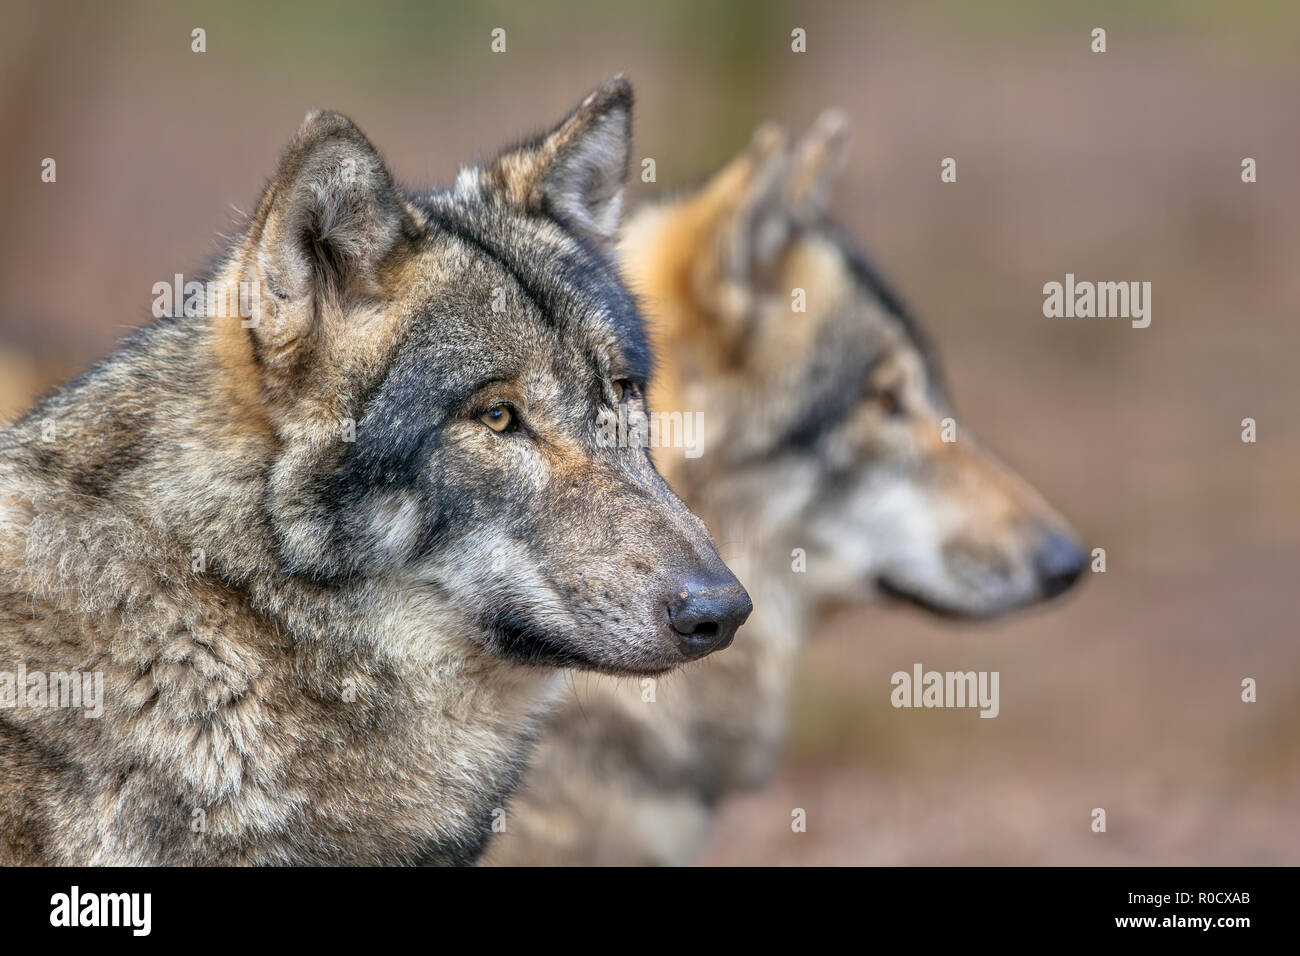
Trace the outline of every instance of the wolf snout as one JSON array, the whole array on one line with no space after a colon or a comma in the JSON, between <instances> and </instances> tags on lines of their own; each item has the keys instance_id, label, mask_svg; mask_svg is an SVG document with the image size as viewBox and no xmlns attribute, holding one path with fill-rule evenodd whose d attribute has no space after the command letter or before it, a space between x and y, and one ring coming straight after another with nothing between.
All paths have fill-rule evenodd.
<instances>
[{"instance_id":1,"label":"wolf snout","mask_svg":"<svg viewBox=\"0 0 1300 956\"><path fill-rule=\"evenodd\" d=\"M674 590L667 604L670 629L678 648L686 659L693 660L728 646L753 609L752 602L747 592L737 579L728 572L716 573L698 573L685 576Z\"/></svg>"},{"instance_id":2,"label":"wolf snout","mask_svg":"<svg viewBox=\"0 0 1300 956\"><path fill-rule=\"evenodd\" d=\"M1058 531L1050 532L1034 558L1034 566L1045 598L1052 598L1070 589L1080 576L1086 564L1086 555L1073 537Z\"/></svg>"}]
</instances>

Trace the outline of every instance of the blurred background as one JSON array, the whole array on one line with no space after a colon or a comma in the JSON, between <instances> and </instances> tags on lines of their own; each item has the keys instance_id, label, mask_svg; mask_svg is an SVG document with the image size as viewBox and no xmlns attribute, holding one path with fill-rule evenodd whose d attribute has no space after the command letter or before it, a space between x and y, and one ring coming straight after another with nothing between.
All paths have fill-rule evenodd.
<instances>
[{"instance_id":1,"label":"blurred background","mask_svg":"<svg viewBox=\"0 0 1300 956\"><path fill-rule=\"evenodd\" d=\"M958 625L887 605L842 616L808 649L801 666L787 763L771 787L728 804L705 859L716 864L1159 864L1300 863L1300 435L1296 418L1300 352L1300 6L1283 2L985 3L479 3L63 3L7 2L0 46L0 211L0 416L10 420L40 392L106 353L129 327L148 320L153 283L200 271L251 204L307 109L326 106L353 116L409 184L450 183L459 165L556 119L601 78L624 71L638 91L635 156L656 158L657 184L632 183L634 202L693 185L732 155L762 119L802 128L826 105L844 106L855 124L850 161L835 196L836 215L898 285L937 341L963 422L1042 490L1108 558L1068 600L996 625ZM999 670L1001 716L981 721L973 710L892 710L888 676L917 662L941 670ZM1118 320L1045 320L1041 287L1069 272L1081 279L1151 281L1153 322L1143 331ZM958 183L939 183L941 158L958 159ZM507 53L488 51L493 27L507 29ZM1258 443L1240 442L1242 418L1258 420ZM1108 810L1107 833L1090 832L1092 807ZM1240 701L1242 678L1258 680L1258 703ZM1107 53L1090 53L1092 28L1107 29ZM791 833L791 808L807 810L808 832ZM1258 161L1258 183L1241 182L1242 158ZM792 28L807 30L807 53L790 52ZM57 183L40 181L43 158L57 159ZM206 30L206 53L191 53L193 28Z\"/></svg>"}]
</instances>

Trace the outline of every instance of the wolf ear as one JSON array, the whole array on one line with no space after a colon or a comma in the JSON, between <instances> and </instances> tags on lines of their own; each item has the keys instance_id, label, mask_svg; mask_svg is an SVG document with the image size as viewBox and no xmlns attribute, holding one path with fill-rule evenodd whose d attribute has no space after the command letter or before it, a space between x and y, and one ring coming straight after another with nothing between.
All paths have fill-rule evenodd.
<instances>
[{"instance_id":1,"label":"wolf ear","mask_svg":"<svg viewBox=\"0 0 1300 956\"><path fill-rule=\"evenodd\" d=\"M765 124L756 131L747 147L708 182L699 195L697 213L704 225L692 266L692 286L699 303L728 326L746 322L766 276L788 243L792 227L786 208L790 169L790 156L785 132L773 124Z\"/></svg>"},{"instance_id":2,"label":"wolf ear","mask_svg":"<svg viewBox=\"0 0 1300 956\"><path fill-rule=\"evenodd\" d=\"M826 214L829 203L831 185L844 165L847 155L849 120L844 110L833 108L824 111L794 147L788 200L793 214L805 221L813 221Z\"/></svg>"},{"instance_id":3,"label":"wolf ear","mask_svg":"<svg viewBox=\"0 0 1300 956\"><path fill-rule=\"evenodd\" d=\"M848 128L847 116L840 110L827 110L792 147L778 128L767 124L757 130L748 147L705 186L701 198L704 217L711 223L693 268L693 285L697 300L733 334L742 335L754 317L757 300L770 290L775 268L801 225L815 222L826 213L832 181L844 162Z\"/></svg>"},{"instance_id":4,"label":"wolf ear","mask_svg":"<svg viewBox=\"0 0 1300 956\"><path fill-rule=\"evenodd\" d=\"M602 249L612 245L620 221L630 153L633 95L631 85L620 75L596 88L553 130L534 141L503 153L487 171L487 180L512 203L527 212L548 215L584 239Z\"/></svg>"},{"instance_id":5,"label":"wolf ear","mask_svg":"<svg viewBox=\"0 0 1300 956\"><path fill-rule=\"evenodd\" d=\"M414 238L418 231L377 151L350 119L334 112L315 111L308 114L285 153L276 174L261 198L250 235L243 272L259 284L251 326L264 362L272 367L289 362L298 349L294 346L310 337L323 306L378 291L377 272L399 244Z\"/></svg>"}]
</instances>

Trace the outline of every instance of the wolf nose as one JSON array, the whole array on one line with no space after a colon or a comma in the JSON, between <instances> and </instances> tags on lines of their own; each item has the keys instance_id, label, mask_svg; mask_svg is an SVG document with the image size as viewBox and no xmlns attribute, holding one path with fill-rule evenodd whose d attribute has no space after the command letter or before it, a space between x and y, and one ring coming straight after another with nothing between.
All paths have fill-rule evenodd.
<instances>
[{"instance_id":1,"label":"wolf nose","mask_svg":"<svg viewBox=\"0 0 1300 956\"><path fill-rule=\"evenodd\" d=\"M694 660L729 645L738 629L748 617L753 607L749 595L734 576L725 572L720 575L709 574L688 576L680 582L668 604L668 617L678 648L687 659Z\"/></svg>"},{"instance_id":2,"label":"wolf nose","mask_svg":"<svg viewBox=\"0 0 1300 956\"><path fill-rule=\"evenodd\" d=\"M1068 590L1076 581L1082 572L1086 563L1085 554L1071 537L1059 532L1051 532L1046 541L1035 557L1035 566L1045 598L1052 598Z\"/></svg>"}]
</instances>

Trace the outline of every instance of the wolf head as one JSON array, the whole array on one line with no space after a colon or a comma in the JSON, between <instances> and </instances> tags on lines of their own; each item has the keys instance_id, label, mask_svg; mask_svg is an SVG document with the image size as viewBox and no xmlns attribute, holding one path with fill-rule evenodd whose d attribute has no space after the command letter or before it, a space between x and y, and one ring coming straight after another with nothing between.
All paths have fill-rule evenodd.
<instances>
[{"instance_id":1,"label":"wolf head","mask_svg":"<svg viewBox=\"0 0 1300 956\"><path fill-rule=\"evenodd\" d=\"M662 349L675 351L653 395L660 406L703 411L706 430L702 456L691 460L664 449L658 461L674 485L724 538L760 543L770 568L816 608L865 596L877 589L905 596L937 612L967 616L990 616L1054 596L1073 585L1085 561L1073 532L1030 486L988 454L954 417L932 349L901 302L826 220L830 180L841 162L846 126L843 116L827 112L802 140L790 146L775 127L761 128L747 149L695 194L639 212L628 225L622 253L633 285L646 293L648 314L663 327ZM807 574L789 573L801 554L806 557Z\"/></svg>"},{"instance_id":2,"label":"wolf head","mask_svg":"<svg viewBox=\"0 0 1300 956\"><path fill-rule=\"evenodd\" d=\"M640 443L603 443L598 422L621 405L643 416L652 357L635 305L609 259L630 148L631 89L621 77L596 89L555 130L508 151L486 167L463 170L454 190L414 194L399 189L375 149L351 121L335 113L311 113L297 133L224 274L257 290L250 320L217 319L226 353L257 368L251 396L263 408L276 448L266 505L284 572L320 587L378 580L423 597L487 650L519 661L621 672L658 672L726 645L750 609L749 598L719 558L704 527L668 488Z\"/></svg>"}]
</instances>

